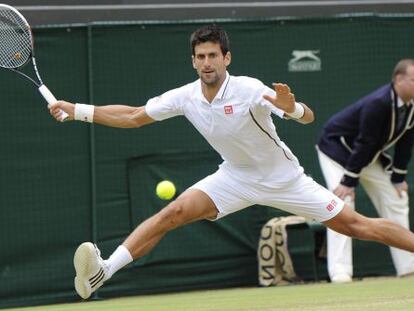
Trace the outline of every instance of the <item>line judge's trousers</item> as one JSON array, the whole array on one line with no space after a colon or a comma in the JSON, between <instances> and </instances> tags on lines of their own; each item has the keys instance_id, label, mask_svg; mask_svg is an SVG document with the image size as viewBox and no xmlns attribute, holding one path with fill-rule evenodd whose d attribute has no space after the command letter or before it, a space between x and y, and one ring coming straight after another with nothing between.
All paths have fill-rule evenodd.
<instances>
[{"instance_id":1,"label":"line judge's trousers","mask_svg":"<svg viewBox=\"0 0 414 311\"><path fill-rule=\"evenodd\" d=\"M400 198L390 179L390 175L385 171L378 160L361 170L360 183L364 189L381 217L391 220L406 228L409 228L409 208L408 197ZM327 230L328 272L331 278L335 275L344 273L353 276L352 248L352 239L329 229ZM344 168L319 150L317 150L320 164L328 189L332 191L338 186L344 173ZM392 247L390 247L392 259L398 276L414 273L414 254L409 252ZM355 209L353 202L351 202L350 207Z\"/></svg>"}]
</instances>

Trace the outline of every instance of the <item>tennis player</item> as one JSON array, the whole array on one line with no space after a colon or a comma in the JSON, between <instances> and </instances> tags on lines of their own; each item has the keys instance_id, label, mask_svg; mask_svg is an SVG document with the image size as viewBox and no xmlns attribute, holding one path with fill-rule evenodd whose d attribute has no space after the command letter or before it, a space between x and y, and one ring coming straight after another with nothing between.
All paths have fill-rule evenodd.
<instances>
[{"instance_id":1,"label":"tennis player","mask_svg":"<svg viewBox=\"0 0 414 311\"><path fill-rule=\"evenodd\" d=\"M286 84L277 83L272 90L258 80L249 77L228 75L227 68L231 62L228 37L225 31L217 25L208 25L197 30L191 35L192 63L199 76L198 80L148 100L145 106L135 107L120 105L96 106L60 101L50 106L50 113L58 120L62 110L69 114L70 119L96 123L112 127L127 128L138 127L183 114L224 159L216 172L193 185L160 211L140 224L113 253L107 260L103 260L97 247L88 241L80 245L73 256L76 273L75 288L80 296L86 299L119 269L150 252L166 233L180 226L202 219L215 220L255 204L266 205L322 222L330 228L341 233L361 239L377 241L414 252L414 234L389 220L366 218L345 205L343 201L307 176L294 155L277 134L271 117L272 113L283 119L291 119L307 125L315 119L313 113L305 104L295 102L295 97Z\"/></svg>"}]
</instances>

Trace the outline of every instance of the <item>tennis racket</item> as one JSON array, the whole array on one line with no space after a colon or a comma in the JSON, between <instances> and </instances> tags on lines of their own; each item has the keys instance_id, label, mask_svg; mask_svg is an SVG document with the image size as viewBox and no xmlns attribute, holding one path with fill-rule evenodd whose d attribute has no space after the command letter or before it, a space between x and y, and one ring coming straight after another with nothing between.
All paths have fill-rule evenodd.
<instances>
[{"instance_id":1,"label":"tennis racket","mask_svg":"<svg viewBox=\"0 0 414 311\"><path fill-rule=\"evenodd\" d=\"M22 14L20 13L14 8L8 5L0 4L0 67L10 70L17 73L31 81L38 89L41 94L50 105L57 101L55 97L43 82L38 71L34 54L34 43L32 31L30 26ZM26 64L31 60L36 78L31 77L19 70ZM69 117L63 110L60 121L64 121Z\"/></svg>"}]
</instances>

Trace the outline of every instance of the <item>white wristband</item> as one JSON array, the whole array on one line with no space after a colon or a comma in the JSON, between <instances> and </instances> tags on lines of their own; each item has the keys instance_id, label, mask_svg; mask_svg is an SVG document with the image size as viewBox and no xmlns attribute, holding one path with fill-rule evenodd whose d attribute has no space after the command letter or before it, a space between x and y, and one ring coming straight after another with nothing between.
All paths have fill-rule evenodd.
<instances>
[{"instance_id":1,"label":"white wristband","mask_svg":"<svg viewBox=\"0 0 414 311\"><path fill-rule=\"evenodd\" d=\"M291 113L285 113L291 118L296 119L300 119L304 116L305 112L303 105L301 103L295 102L295 111Z\"/></svg>"},{"instance_id":2,"label":"white wristband","mask_svg":"<svg viewBox=\"0 0 414 311\"><path fill-rule=\"evenodd\" d=\"M74 119L77 120L91 123L93 122L94 110L94 105L81 104L77 103L75 104L74 115Z\"/></svg>"}]
</instances>

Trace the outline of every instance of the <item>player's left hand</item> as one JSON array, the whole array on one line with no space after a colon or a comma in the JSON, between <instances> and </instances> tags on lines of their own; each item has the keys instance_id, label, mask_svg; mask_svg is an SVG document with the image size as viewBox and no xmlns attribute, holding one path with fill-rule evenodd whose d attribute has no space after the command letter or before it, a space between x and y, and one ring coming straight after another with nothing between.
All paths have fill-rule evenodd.
<instances>
[{"instance_id":1,"label":"player's left hand","mask_svg":"<svg viewBox=\"0 0 414 311\"><path fill-rule=\"evenodd\" d=\"M291 113L294 112L295 108L295 97L293 93L292 94L290 88L288 85L281 83L273 83L274 88L276 92L276 96L272 97L268 95L265 95L262 97L271 103L276 107L282 110L287 113Z\"/></svg>"}]
</instances>

